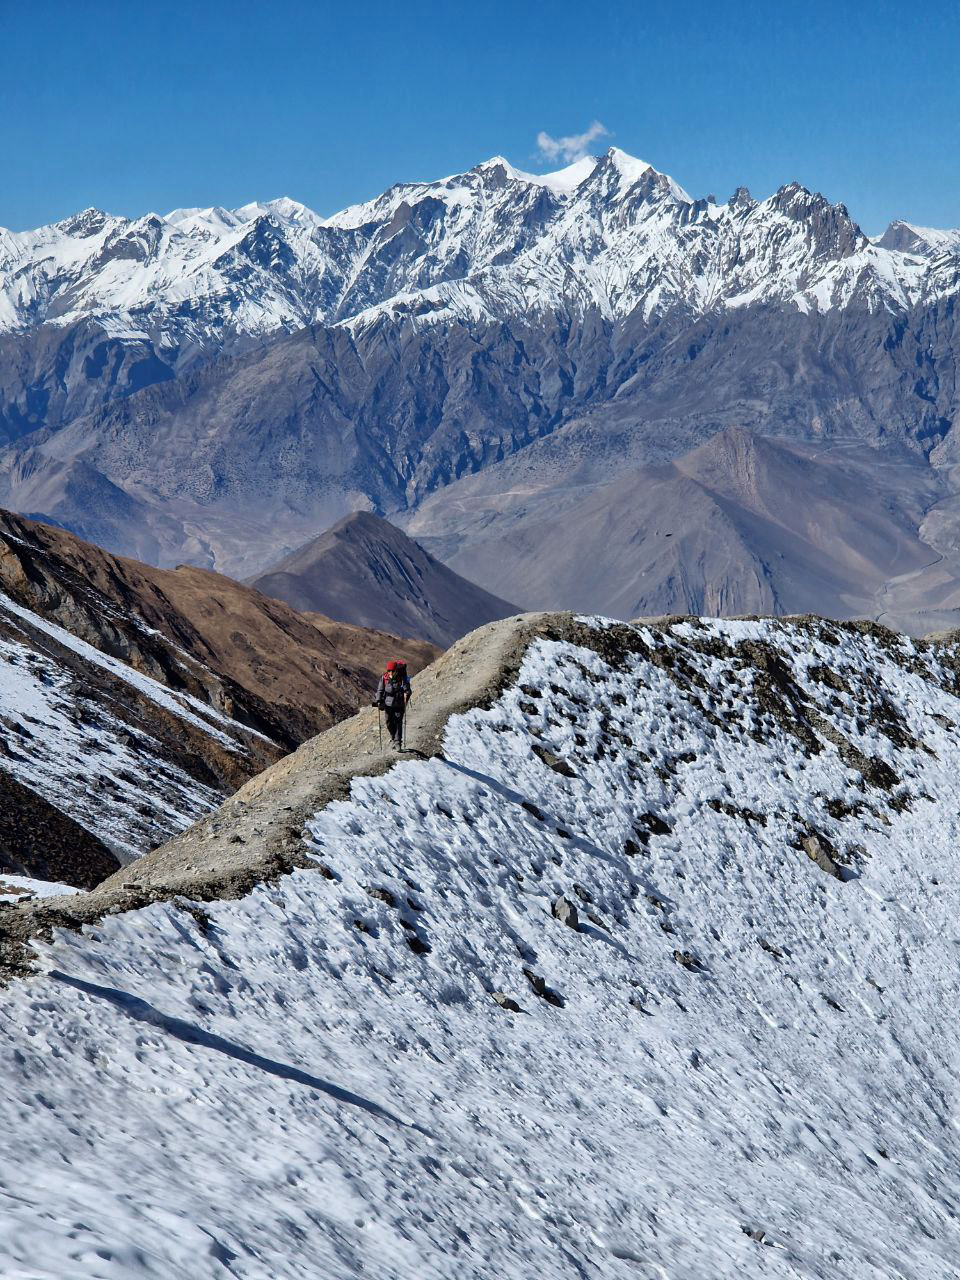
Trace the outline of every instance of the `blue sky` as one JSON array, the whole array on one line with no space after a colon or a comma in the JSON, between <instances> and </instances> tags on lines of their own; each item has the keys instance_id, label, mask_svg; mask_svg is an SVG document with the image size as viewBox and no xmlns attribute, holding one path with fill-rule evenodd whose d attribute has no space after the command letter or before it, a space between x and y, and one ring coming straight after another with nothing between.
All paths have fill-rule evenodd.
<instances>
[{"instance_id":1,"label":"blue sky","mask_svg":"<svg viewBox=\"0 0 960 1280\"><path fill-rule=\"evenodd\" d=\"M542 131L556 138L583 133L594 120L607 128L593 149L614 144L672 174L691 194L725 197L741 182L762 197L792 178L845 202L870 234L896 216L921 224L960 226L960 5L932 0L919 4L809 0L789 6L752 0L555 3L367 0L362 5L288 0L171 0L151 6L111 0L0 0L0 225L22 230L92 205L129 215L187 205L236 205L285 193L327 214L404 179L433 179L501 153L520 167L546 169L535 142Z\"/></svg>"}]
</instances>

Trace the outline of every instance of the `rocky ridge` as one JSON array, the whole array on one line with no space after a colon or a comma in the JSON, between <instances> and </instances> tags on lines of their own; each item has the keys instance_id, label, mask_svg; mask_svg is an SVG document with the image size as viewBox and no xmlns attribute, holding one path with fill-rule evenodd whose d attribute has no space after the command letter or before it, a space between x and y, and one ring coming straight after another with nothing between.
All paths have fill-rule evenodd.
<instances>
[{"instance_id":1,"label":"rocky ridge","mask_svg":"<svg viewBox=\"0 0 960 1280\"><path fill-rule=\"evenodd\" d=\"M94 318L107 336L155 344L161 362L164 347L219 341L233 333L254 335L375 317L379 308L433 322L443 317L501 319L531 311L597 311L610 318L642 311L646 319L681 305L692 311L764 301L789 301L804 310L845 306L854 301L903 309L953 293L957 287L957 233L938 233L896 222L875 242L865 236L844 208L792 181L762 201L740 187L725 204L690 197L673 179L616 148L548 175L524 173L499 156L440 181L397 184L381 196L326 218L287 198L234 210L196 208L126 220L94 209L30 232L0 231L0 331L14 332ZM127 379L148 377L146 354L127 371Z\"/></svg>"},{"instance_id":2,"label":"rocky ridge","mask_svg":"<svg viewBox=\"0 0 960 1280\"><path fill-rule=\"evenodd\" d=\"M886 763L900 747L918 751L915 784L922 789L923 748L902 720L890 681L909 676L948 698L960 698L960 632L946 632L918 642L865 620L841 623L811 617L710 623L681 615L626 624L556 613L533 613L492 622L465 637L413 678L414 697L407 723L408 749L417 759L443 759L447 722L473 708L489 708L515 682L530 647L545 642L582 646L616 669L640 654L681 699L671 709L694 707L719 750L729 736L765 741L784 735L807 759L859 774L867 800L853 802L852 816L880 805L875 816L883 824L885 811L907 812L915 801L903 773ZM70 900L68 916L76 921L93 921L106 913L180 895L203 900L240 895L295 868L313 866L303 846L303 829L310 815L349 795L354 779L379 776L397 765L396 752L378 746L376 711L368 707L309 741L250 780L213 813L98 886L94 893ZM841 818L848 801L820 797L826 807L819 817L827 825L803 834L824 834L828 848L837 828L830 822L832 806ZM530 748L559 775L566 773L565 757L547 749L538 730ZM857 664L884 663L885 677L853 677L846 668L854 658ZM601 758L612 750L614 760L628 747L601 726ZM542 695L521 690L518 696L530 716L546 708ZM733 685L715 703L698 667L711 666L710 682ZM14 935L24 939L34 926L28 906ZM571 724L594 711L577 703L564 714ZM666 783L679 761L663 760L654 772ZM60 905L49 900L37 907L46 925ZM628 775L642 767L627 753ZM597 713L602 723L613 714L605 705ZM935 722L949 730L946 716Z\"/></svg>"}]
</instances>

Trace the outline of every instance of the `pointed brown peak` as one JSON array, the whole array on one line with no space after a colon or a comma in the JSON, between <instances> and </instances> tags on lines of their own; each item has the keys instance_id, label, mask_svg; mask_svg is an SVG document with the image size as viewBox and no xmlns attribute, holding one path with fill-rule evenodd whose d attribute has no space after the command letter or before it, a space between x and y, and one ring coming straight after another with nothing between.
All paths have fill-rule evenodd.
<instances>
[{"instance_id":1,"label":"pointed brown peak","mask_svg":"<svg viewBox=\"0 0 960 1280\"><path fill-rule=\"evenodd\" d=\"M809 481L809 465L806 459L791 448L787 441L763 436L741 427L729 427L713 436L710 440L677 460L674 465L680 473L696 481L715 494L725 495L749 506L755 506L762 498L766 503L773 494L776 501L789 504L795 492L799 492Z\"/></svg>"},{"instance_id":2,"label":"pointed brown peak","mask_svg":"<svg viewBox=\"0 0 960 1280\"><path fill-rule=\"evenodd\" d=\"M689 470L695 465L708 462L728 462L735 459L741 462L763 450L767 440L747 429L737 426L730 426L716 433L708 440L677 460L677 465L684 470Z\"/></svg>"},{"instance_id":3,"label":"pointed brown peak","mask_svg":"<svg viewBox=\"0 0 960 1280\"><path fill-rule=\"evenodd\" d=\"M876 242L879 247L901 252L914 253L922 253L926 246L913 227L900 220L892 220L883 234Z\"/></svg>"},{"instance_id":4,"label":"pointed brown peak","mask_svg":"<svg viewBox=\"0 0 960 1280\"><path fill-rule=\"evenodd\" d=\"M302 574L309 571L331 554L345 553L376 557L387 554L404 556L424 568L440 564L423 547L390 521L368 510L358 510L348 514L247 581L262 590L262 583L276 571ZM297 608L321 609L319 605L302 600ZM340 616L334 611L330 617Z\"/></svg>"},{"instance_id":5,"label":"pointed brown peak","mask_svg":"<svg viewBox=\"0 0 960 1280\"><path fill-rule=\"evenodd\" d=\"M255 588L300 610L398 635L409 636L443 647L483 622L518 612L517 607L476 586L433 557L418 543L388 521L368 511L356 511L250 580Z\"/></svg>"},{"instance_id":6,"label":"pointed brown peak","mask_svg":"<svg viewBox=\"0 0 960 1280\"><path fill-rule=\"evenodd\" d=\"M319 537L339 535L352 536L357 535L394 536L407 540L407 535L385 518L369 510L362 509L350 513L331 526Z\"/></svg>"}]
</instances>

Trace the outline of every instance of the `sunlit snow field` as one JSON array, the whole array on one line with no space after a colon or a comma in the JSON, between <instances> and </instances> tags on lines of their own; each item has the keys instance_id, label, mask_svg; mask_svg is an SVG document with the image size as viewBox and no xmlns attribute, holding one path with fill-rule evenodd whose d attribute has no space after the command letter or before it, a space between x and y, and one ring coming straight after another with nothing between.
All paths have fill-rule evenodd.
<instances>
[{"instance_id":1,"label":"sunlit snow field","mask_svg":"<svg viewBox=\"0 0 960 1280\"><path fill-rule=\"evenodd\" d=\"M42 947L43 976L0 992L0 1133L0 1274L13 1280L346 1277L530 1280L543 1276L714 1280L719 1277L944 1278L960 1274L958 1096L960 700L911 665L913 645L891 650L848 631L800 631L787 624L721 622L639 634L662 661L635 653L609 665L592 650L539 640L527 654L517 683L492 706L450 720L441 760L405 760L313 818L309 841L325 872L300 871L237 902L153 905ZM896 786L866 784L830 740L809 756L797 736L762 710L758 668L740 660L751 641L771 645L835 734L898 774ZM831 842L847 879L828 876L797 845L811 828ZM576 932L550 914L559 894L579 909ZM498 1007L494 991L519 1003L519 1014Z\"/></svg>"}]
</instances>

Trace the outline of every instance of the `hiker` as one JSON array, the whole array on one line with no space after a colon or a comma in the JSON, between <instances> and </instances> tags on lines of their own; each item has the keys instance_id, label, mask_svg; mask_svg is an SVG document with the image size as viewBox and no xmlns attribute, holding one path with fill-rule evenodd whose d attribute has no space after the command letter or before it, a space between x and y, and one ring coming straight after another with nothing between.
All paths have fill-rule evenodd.
<instances>
[{"instance_id":1,"label":"hiker","mask_svg":"<svg viewBox=\"0 0 960 1280\"><path fill-rule=\"evenodd\" d=\"M385 712L388 731L395 747L399 749L402 745L404 713L407 703L412 695L411 685L407 673L406 662L396 659L389 659L386 670L379 682L374 705Z\"/></svg>"}]
</instances>

